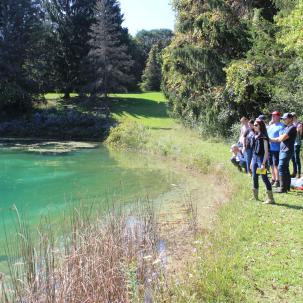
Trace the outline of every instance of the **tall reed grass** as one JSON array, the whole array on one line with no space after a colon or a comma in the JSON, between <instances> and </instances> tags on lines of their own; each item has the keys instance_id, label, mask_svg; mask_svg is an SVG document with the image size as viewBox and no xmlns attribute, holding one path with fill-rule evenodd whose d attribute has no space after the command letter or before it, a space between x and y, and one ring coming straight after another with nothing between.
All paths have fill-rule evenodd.
<instances>
[{"instance_id":1,"label":"tall reed grass","mask_svg":"<svg viewBox=\"0 0 303 303\"><path fill-rule=\"evenodd\" d=\"M157 217L152 204L147 202L143 203L138 202L135 206L123 211L114 207L105 214L96 215L92 209L86 211L80 208L76 208L64 219L69 226L69 230L57 236L53 226L48 218L44 218L38 228L38 236L34 236L26 223L22 221L16 209L19 225L16 239L9 239L6 248L9 259L10 280L7 282L1 277L0 301L6 303L27 303L31 302L44 303L63 303L130 302L152 302L154 297L159 295L164 284L164 269L162 265L161 253L158 248L159 238Z\"/></svg>"}]
</instances>

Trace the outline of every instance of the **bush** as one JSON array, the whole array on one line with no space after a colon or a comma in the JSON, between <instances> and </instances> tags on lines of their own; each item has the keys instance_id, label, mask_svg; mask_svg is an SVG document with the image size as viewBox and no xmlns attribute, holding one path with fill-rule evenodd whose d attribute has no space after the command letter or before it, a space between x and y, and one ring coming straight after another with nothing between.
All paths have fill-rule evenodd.
<instances>
[{"instance_id":1,"label":"bush","mask_svg":"<svg viewBox=\"0 0 303 303\"><path fill-rule=\"evenodd\" d=\"M85 113L73 110L65 111L60 111L53 109L49 110L41 110L28 115L25 115L17 119L0 123L0 136L11 137L29 137L61 139L65 140L76 139L103 139L109 126L109 121L104 116Z\"/></svg>"},{"instance_id":2,"label":"bush","mask_svg":"<svg viewBox=\"0 0 303 303\"><path fill-rule=\"evenodd\" d=\"M117 126L110 129L110 132L106 142L110 147L121 149L139 149L143 148L146 143L147 143L150 136L149 129L135 122L131 121L126 121Z\"/></svg>"}]
</instances>

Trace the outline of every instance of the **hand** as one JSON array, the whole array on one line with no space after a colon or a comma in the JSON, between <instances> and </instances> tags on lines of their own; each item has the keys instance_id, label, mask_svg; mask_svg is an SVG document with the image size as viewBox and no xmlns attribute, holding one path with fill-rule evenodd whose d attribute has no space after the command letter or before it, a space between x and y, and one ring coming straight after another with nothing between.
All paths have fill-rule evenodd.
<instances>
[{"instance_id":1,"label":"hand","mask_svg":"<svg viewBox=\"0 0 303 303\"><path fill-rule=\"evenodd\" d=\"M262 164L261 167L261 169L265 169L265 164Z\"/></svg>"}]
</instances>

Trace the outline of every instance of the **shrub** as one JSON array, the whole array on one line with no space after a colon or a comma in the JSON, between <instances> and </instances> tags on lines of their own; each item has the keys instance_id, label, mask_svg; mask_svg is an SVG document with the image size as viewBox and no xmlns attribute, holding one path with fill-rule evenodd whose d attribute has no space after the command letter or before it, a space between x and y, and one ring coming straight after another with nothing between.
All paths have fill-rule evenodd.
<instances>
[{"instance_id":1,"label":"shrub","mask_svg":"<svg viewBox=\"0 0 303 303\"><path fill-rule=\"evenodd\" d=\"M135 122L131 121L126 121L117 126L110 129L110 132L106 142L110 147L125 149L133 148L135 149L139 149L143 148L148 141L149 135L150 137L149 129Z\"/></svg>"},{"instance_id":2,"label":"shrub","mask_svg":"<svg viewBox=\"0 0 303 303\"><path fill-rule=\"evenodd\" d=\"M25 115L20 118L0 123L0 136L10 137L27 137L50 138L62 139L66 140L73 139L101 139L104 137L109 126L109 121L104 116L88 113L84 113L74 110L62 111L51 109L49 110L43 110L35 112L29 115Z\"/></svg>"}]
</instances>

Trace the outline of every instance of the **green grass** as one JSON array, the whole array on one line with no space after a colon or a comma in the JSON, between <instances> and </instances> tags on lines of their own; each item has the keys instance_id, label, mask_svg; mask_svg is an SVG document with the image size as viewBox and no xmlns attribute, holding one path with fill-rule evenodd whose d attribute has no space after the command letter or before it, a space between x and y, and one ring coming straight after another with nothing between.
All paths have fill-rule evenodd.
<instances>
[{"instance_id":1,"label":"green grass","mask_svg":"<svg viewBox=\"0 0 303 303\"><path fill-rule=\"evenodd\" d=\"M172 128L176 125L175 121L168 116L167 110L166 101L162 93L155 92L148 93L126 94L115 94L111 96L113 103L112 110L113 114L113 118L121 122L127 120L139 122L145 126L155 129L168 129Z\"/></svg>"},{"instance_id":2,"label":"green grass","mask_svg":"<svg viewBox=\"0 0 303 303\"><path fill-rule=\"evenodd\" d=\"M218 182L217 191L223 191L224 187L228 186L231 192L229 202L220 207L213 231L206 236L201 236L198 247L197 261L189 269L190 275L184 273L184 278L178 277L180 284L171 291L171 302L303 302L303 194L294 192L281 195L275 195L277 205L264 205L260 202L251 201L251 180L247 175L241 174L229 163L229 146L221 140L204 140L196 132L183 128L167 116L164 97L157 92L147 94L115 95L115 99L120 98L113 108L114 112L113 116L120 121L135 121L151 128L148 137L140 147L151 153L164 155L206 172L211 172L217 176ZM260 193L263 200L265 191L262 183ZM136 148L137 141L133 140L130 147ZM130 130L127 135L138 135Z\"/></svg>"}]
</instances>

